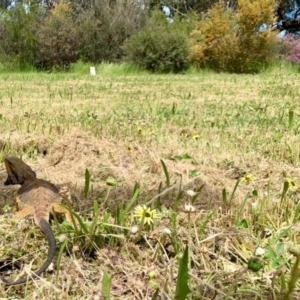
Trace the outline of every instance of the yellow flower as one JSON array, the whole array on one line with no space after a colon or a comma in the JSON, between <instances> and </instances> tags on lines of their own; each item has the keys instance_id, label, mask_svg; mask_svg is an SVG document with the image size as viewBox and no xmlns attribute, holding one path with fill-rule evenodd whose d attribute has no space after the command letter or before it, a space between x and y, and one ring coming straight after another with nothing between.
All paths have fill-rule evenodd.
<instances>
[{"instance_id":1,"label":"yellow flower","mask_svg":"<svg viewBox=\"0 0 300 300\"><path fill-rule=\"evenodd\" d=\"M127 146L128 151L131 151L129 152L133 151L133 146L130 144L128 145Z\"/></svg>"},{"instance_id":2,"label":"yellow flower","mask_svg":"<svg viewBox=\"0 0 300 300\"><path fill-rule=\"evenodd\" d=\"M249 183L249 182L253 180L253 174L250 173L246 175L241 178L241 182Z\"/></svg>"},{"instance_id":3,"label":"yellow flower","mask_svg":"<svg viewBox=\"0 0 300 300\"><path fill-rule=\"evenodd\" d=\"M193 135L193 137L192 137L194 141L196 141L201 137L198 135Z\"/></svg>"},{"instance_id":4,"label":"yellow flower","mask_svg":"<svg viewBox=\"0 0 300 300\"><path fill-rule=\"evenodd\" d=\"M295 183L291 178L285 178L285 181L288 182L290 190L291 189L292 190L296 190L298 187Z\"/></svg>"},{"instance_id":5,"label":"yellow flower","mask_svg":"<svg viewBox=\"0 0 300 300\"><path fill-rule=\"evenodd\" d=\"M151 271L149 271L148 275L150 278L154 278L158 276L158 275L157 271L153 270Z\"/></svg>"},{"instance_id":6,"label":"yellow flower","mask_svg":"<svg viewBox=\"0 0 300 300\"><path fill-rule=\"evenodd\" d=\"M134 210L134 217L139 218L140 222L143 222L143 224L147 224L149 225L154 222L154 220L159 218L159 214L156 211L156 209L152 210L148 207L146 205L140 206L142 205L138 205Z\"/></svg>"}]
</instances>

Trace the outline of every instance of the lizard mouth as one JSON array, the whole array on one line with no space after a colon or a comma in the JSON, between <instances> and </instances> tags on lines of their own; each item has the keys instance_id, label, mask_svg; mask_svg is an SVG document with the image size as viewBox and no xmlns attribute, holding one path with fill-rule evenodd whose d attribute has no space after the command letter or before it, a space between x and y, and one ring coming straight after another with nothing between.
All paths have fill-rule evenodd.
<instances>
[{"instance_id":1,"label":"lizard mouth","mask_svg":"<svg viewBox=\"0 0 300 300\"><path fill-rule=\"evenodd\" d=\"M13 176L8 176L5 182L4 181L4 185L11 185L20 184L15 180L13 178Z\"/></svg>"}]
</instances>

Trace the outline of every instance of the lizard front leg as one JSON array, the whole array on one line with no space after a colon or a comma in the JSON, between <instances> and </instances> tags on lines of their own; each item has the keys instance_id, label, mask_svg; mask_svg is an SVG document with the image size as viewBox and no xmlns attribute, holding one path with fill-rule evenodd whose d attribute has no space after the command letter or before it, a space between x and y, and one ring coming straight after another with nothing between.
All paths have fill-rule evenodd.
<instances>
[{"instance_id":1,"label":"lizard front leg","mask_svg":"<svg viewBox=\"0 0 300 300\"><path fill-rule=\"evenodd\" d=\"M14 216L15 219L20 219L24 218L29 215L34 213L34 207L30 206L25 206L21 211L17 212Z\"/></svg>"},{"instance_id":2,"label":"lizard front leg","mask_svg":"<svg viewBox=\"0 0 300 300\"><path fill-rule=\"evenodd\" d=\"M64 214L66 219L69 223L72 223L72 218L69 210L64 207L58 203L53 203L52 206L52 211L53 209L54 213L57 213Z\"/></svg>"}]
</instances>

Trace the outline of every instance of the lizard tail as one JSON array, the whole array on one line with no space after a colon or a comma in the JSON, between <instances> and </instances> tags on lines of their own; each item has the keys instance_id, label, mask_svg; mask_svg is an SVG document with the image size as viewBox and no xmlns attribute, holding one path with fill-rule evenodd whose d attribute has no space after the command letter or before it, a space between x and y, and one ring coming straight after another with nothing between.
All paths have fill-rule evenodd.
<instances>
[{"instance_id":1,"label":"lizard tail","mask_svg":"<svg viewBox=\"0 0 300 300\"><path fill-rule=\"evenodd\" d=\"M54 235L52 229L50 225L45 219L41 219L39 223L39 226L44 233L48 241L48 246L49 246L47 259L46 260L39 270L33 273L26 278L22 278L16 281L12 281L1 278L2 281L7 285L17 285L26 283L29 279L33 280L34 279L43 273L48 268L52 261L54 257L56 248L56 243Z\"/></svg>"}]
</instances>

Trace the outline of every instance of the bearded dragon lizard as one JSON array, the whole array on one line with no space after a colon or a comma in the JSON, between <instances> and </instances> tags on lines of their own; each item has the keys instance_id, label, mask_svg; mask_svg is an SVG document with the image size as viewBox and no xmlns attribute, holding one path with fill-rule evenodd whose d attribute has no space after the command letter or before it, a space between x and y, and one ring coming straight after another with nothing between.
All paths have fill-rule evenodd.
<instances>
[{"instance_id":1,"label":"bearded dragon lizard","mask_svg":"<svg viewBox=\"0 0 300 300\"><path fill-rule=\"evenodd\" d=\"M71 219L69 211L60 205L61 199L56 186L48 181L36 178L36 173L26 164L20 159L16 157L6 157L4 161L8 176L4 184L7 185L13 185L20 184L21 186L17 193L17 197L16 201L18 206L23 209L15 214L15 219L20 219L32 214L33 214L36 225L43 231L48 241L48 255L46 260L39 270L32 274L27 278L22 278L16 281L12 281L1 278L4 283L8 285L16 285L25 283L30 279L35 279L45 271L49 266L54 258L56 247L55 238L51 227L49 223L49 215L52 210L56 212L65 214L67 220L70 221Z\"/></svg>"}]
</instances>

